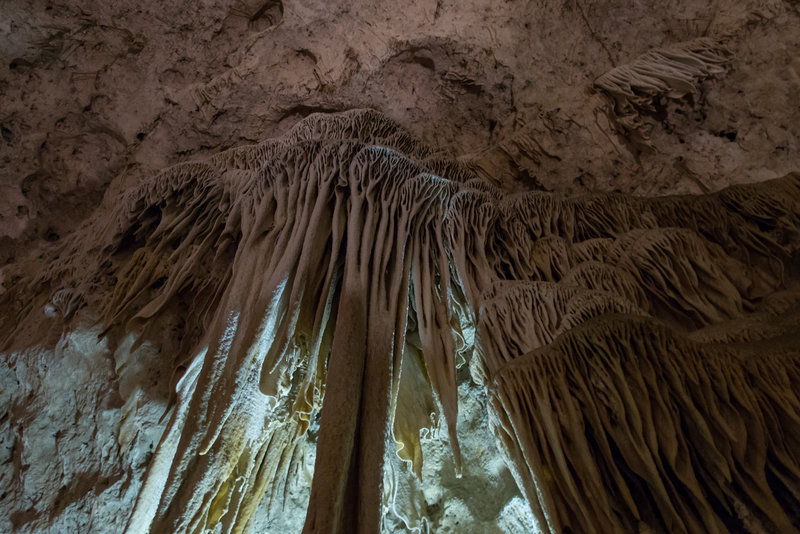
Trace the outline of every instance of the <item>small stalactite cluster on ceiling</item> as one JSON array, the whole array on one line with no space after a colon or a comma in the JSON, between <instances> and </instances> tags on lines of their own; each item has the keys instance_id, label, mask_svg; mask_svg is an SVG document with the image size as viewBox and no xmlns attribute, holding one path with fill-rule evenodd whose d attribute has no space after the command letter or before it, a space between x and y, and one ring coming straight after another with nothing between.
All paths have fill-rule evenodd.
<instances>
[{"instance_id":1,"label":"small stalactite cluster on ceiling","mask_svg":"<svg viewBox=\"0 0 800 534\"><path fill-rule=\"evenodd\" d=\"M419 474L423 460L419 432L437 422L445 427L458 469L464 461L458 448L456 364L468 358L473 376L488 392L487 418L542 532L794 532L800 530L800 279L800 174L696 197L638 198L612 194L565 197L541 191L508 194L478 178L468 166L437 154L375 111L360 110L305 118L282 138L229 150L206 161L169 167L121 196L113 208L100 210L47 258L49 267L38 275L23 274L4 302L20 317L41 312L44 301L23 295L48 291L47 311L68 321L80 306L99 311L106 330L137 331L143 340L163 326L159 317L177 306L185 320L181 350L174 357L173 410L128 524L128 532L246 532L259 500L279 496L298 464L302 438L317 415L321 424L304 532L378 532L381 524L384 453L389 446ZM25 333L6 323L7 343L14 344Z\"/></svg>"}]
</instances>

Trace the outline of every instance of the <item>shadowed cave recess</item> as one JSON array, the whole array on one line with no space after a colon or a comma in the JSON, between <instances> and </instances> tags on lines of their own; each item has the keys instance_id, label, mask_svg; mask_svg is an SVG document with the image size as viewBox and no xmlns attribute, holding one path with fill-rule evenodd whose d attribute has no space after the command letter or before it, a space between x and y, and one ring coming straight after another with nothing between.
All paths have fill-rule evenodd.
<instances>
[{"instance_id":1,"label":"shadowed cave recess","mask_svg":"<svg viewBox=\"0 0 800 534\"><path fill-rule=\"evenodd\" d=\"M595 533L750 532L800 532L800 173L704 195L645 198L608 193L567 196L545 191L505 192L470 166L436 152L377 111L356 110L308 116L279 138L224 151L207 160L172 166L120 194L112 208L98 210L71 235L8 275L15 283L2 297L5 359L22 358L43 321L58 321L64 333L37 343L67 360L95 350L113 360L120 388L163 399L150 418L155 448L141 460L142 481L117 488L136 504L113 527L129 533L298 531L315 533L463 531L448 501L487 510L497 532ZM142 360L172 369L170 384L155 394ZM603 82L623 113L635 114L613 76ZM94 401L120 408L119 392ZM130 431L115 438L122 449L134 438Z\"/></svg>"}]
</instances>

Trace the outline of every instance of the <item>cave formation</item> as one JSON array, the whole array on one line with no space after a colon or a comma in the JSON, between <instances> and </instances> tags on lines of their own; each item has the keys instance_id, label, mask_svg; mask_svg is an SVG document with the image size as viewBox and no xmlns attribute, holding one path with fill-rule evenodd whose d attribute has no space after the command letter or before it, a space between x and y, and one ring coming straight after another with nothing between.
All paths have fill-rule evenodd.
<instances>
[{"instance_id":1,"label":"cave formation","mask_svg":"<svg viewBox=\"0 0 800 534\"><path fill-rule=\"evenodd\" d=\"M17 282L12 302L17 317L47 313L68 322L80 307L98 310L104 332L135 332L143 340L165 323L161 316L177 306L185 321L173 360L172 409L127 526L126 532L245 532L261 498L284 490L303 449L297 446L317 417L319 435L304 532L378 532L387 503L382 492L385 457L396 452L417 478L424 462L419 432L436 424L445 429L457 470L467 461L458 448L456 368L464 363L487 394L486 418L534 517L533 532L796 532L800 505L799 290L800 174L699 196L642 198L610 193L569 197L541 191L506 194L464 165L437 154L394 123L371 109L308 116L283 137L222 152L209 160L172 166L122 194L111 211L99 211L52 252L45 269ZM24 335L25 319L9 330L7 344ZM49 300L23 300L34 286Z\"/></svg>"},{"instance_id":2,"label":"cave formation","mask_svg":"<svg viewBox=\"0 0 800 534\"><path fill-rule=\"evenodd\" d=\"M518 533L800 533L800 167L797 160L796 60L791 62L800 12L793 1L720 2L706 9L688 2L614 10L613 3L560 2L560 9L439 2L429 10L415 1L389 14L364 1L348 9L270 0L257 6L181 5L192 24L177 25L181 12L163 16L168 32L145 16L120 13L97 25L80 9L78 31L60 29L36 45L41 51L5 61L16 79L0 77L11 111L3 114L0 168L20 175L0 181L0 529L16 532L243 533L509 532ZM95 69L90 98L49 127L55 105L60 62L75 88ZM110 106L140 72L139 53L166 69L132 89L131 105ZM0 51L19 52L13 33L27 23L15 5ZM155 28L137 33L116 27L116 18ZM199 65L209 69L191 83L188 71ZM669 24L650 32L662 9Z\"/></svg>"}]
</instances>

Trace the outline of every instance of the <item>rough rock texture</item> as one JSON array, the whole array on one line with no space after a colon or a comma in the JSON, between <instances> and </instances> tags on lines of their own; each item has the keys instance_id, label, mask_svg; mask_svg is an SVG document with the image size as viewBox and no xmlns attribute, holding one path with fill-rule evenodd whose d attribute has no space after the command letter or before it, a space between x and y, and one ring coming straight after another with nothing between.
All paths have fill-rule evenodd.
<instances>
[{"instance_id":1,"label":"rough rock texture","mask_svg":"<svg viewBox=\"0 0 800 534\"><path fill-rule=\"evenodd\" d=\"M577 0L490 2L483 0L404 0L388 6L360 1L332 7L329 2L264 1L147 3L75 2L4 2L0 9L0 88L2 95L0 161L0 262L19 255L33 239L58 240L91 211L116 176L115 192L152 170L279 134L310 112L375 107L435 147L482 162L491 177L513 188L543 187L568 191L617 191L644 194L703 192L728 185L777 177L796 168L800 118L797 101L800 28L796 1L746 0L641 2L624 6L614 1ZM614 134L602 95L590 93L594 81L608 71L631 63L650 49L672 46L703 37L723 40L732 60L710 78L697 81L697 93L660 98L643 117L654 152L643 154Z\"/></svg>"},{"instance_id":2,"label":"rough rock texture","mask_svg":"<svg viewBox=\"0 0 800 534\"><path fill-rule=\"evenodd\" d=\"M398 382L401 418L392 422L404 448L385 457L383 496L383 528L528 532L532 523L553 531L607 529L790 531L797 527L796 352L797 311L791 282L797 275L796 204L775 205L771 188L792 199L791 178L691 201L640 202L596 194L613 191L646 195L707 192L784 175L798 168L800 18L796 1L693 3L682 1L621 7L617 2L412 2L391 5L270 2L259 4L67 4L9 2L0 7L0 265L0 330L16 332L0 346L0 488L0 531L117 531L123 529L165 428L175 428L176 385L190 362L181 360L219 319L203 315L217 296L207 289L223 286L240 237L210 226L185 234L211 200L222 214L230 207L195 163L149 178L155 170L289 132L299 118L315 113L365 107L376 108L424 141L424 146L401 135L389 143L431 173L459 182L467 173L506 192L545 189L530 219L552 225L512 257L495 256L487 268L501 279L534 279L568 287L536 286L547 314L532 318L521 335L501 307L510 293L461 264L462 314L474 318L460 325L467 347L476 326L483 356L472 359L476 387L455 358L439 376L429 374L431 351L403 359L418 364L417 383ZM254 529L281 530L303 527L320 420L310 419L293 442L295 454L269 468L291 474L270 487L268 499L249 496ZM665 414L657 400L641 420L619 425L615 417L633 404L625 398L608 401L611 415L549 420L541 398L590 403L623 384L644 384L656 395L677 399L688 421L652 428L646 423ZM657 342L636 350L694 369L691 358L716 362L697 371L734 385L741 411L718 418L717 402L732 402L724 387L698 401L694 381L653 364L671 382L666 386L626 364L632 355L612 342L632 334ZM163 219L166 190L142 185L178 173L207 184L173 205L177 211ZM552 362L586 361L585 344L607 347L604 363L563 373ZM496 254L522 235L504 200ZM158 227L176 231L154 264L135 251L159 236ZM713 466L710 473L693 473L680 459L703 439L716 444L691 461ZM232 179L245 151L212 156L210 165ZM486 394L492 427L517 484L487 441ZM202 521L230 525L232 513L215 500ZM459 455L449 456L458 417L464 478L454 478ZM577 394L571 381L608 372L607 384L593 378ZM611 313L649 316L658 322L598 318ZM148 291L174 296L143 310ZM589 216L570 221L556 214L566 206ZM408 395L430 386L435 394L409 404ZM563 200L560 194L595 193L590 201ZM145 193L143 213L123 202ZM474 182L471 187L493 198L505 194ZM654 443L669 445L666 459L653 452ZM103 201L92 222L67 239ZM62 248L53 265L46 241ZM172 263L171 247L192 265ZM117 252L108 264L100 261L110 245ZM603 449L585 462L585 447ZM598 486L610 492L608 500L596 499ZM476 486L495 498L475 499ZM656 230L667 224L686 231Z\"/></svg>"}]
</instances>

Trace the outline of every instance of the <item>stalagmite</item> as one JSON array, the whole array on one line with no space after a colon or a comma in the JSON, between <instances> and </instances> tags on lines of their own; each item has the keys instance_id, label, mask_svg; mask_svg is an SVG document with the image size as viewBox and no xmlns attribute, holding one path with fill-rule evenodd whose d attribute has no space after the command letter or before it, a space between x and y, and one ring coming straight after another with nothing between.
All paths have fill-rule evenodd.
<instances>
[{"instance_id":1,"label":"stalagmite","mask_svg":"<svg viewBox=\"0 0 800 534\"><path fill-rule=\"evenodd\" d=\"M609 194L567 198L539 191L507 194L477 178L469 166L436 153L376 111L358 110L337 114L308 116L280 139L226 151L203 163L185 163L155 175L98 212L46 258L38 276L19 271L14 290L0 297L17 320L0 323L8 347L25 338L25 318L46 312L67 324L81 306L98 311L106 332L136 332L144 340L159 328L162 315L175 309L186 319L179 352L174 355L172 412L127 526L129 532L245 532L262 497L276 505L302 460L305 433L318 417L319 437L304 532L378 532L388 492L382 491L385 454L396 454L421 477L420 433L440 424L448 438L457 470L472 459L460 456L456 369L475 347L471 369L489 395L487 418L542 532L800 532L800 291L800 174L698 197L635 198ZM658 51L597 81L614 98L642 105L642 94L685 92L724 62L718 50L705 42L677 51Z\"/></svg>"}]
</instances>

